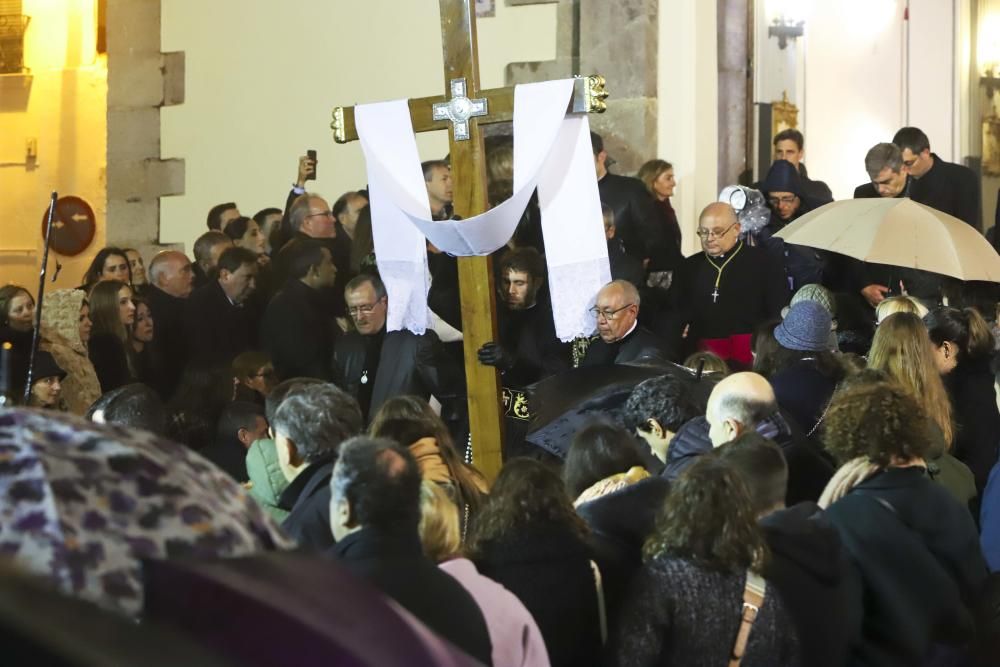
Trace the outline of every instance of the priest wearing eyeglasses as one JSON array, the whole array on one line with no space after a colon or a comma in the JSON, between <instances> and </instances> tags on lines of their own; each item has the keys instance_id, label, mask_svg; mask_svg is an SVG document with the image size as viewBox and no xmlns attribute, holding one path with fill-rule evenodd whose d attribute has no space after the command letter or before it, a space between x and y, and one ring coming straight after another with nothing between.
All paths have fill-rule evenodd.
<instances>
[{"instance_id":1,"label":"priest wearing eyeglasses","mask_svg":"<svg viewBox=\"0 0 1000 667\"><path fill-rule=\"evenodd\" d=\"M596 317L598 338L590 344L580 364L581 367L611 364L619 364L650 359L665 361L675 360L675 356L666 342L637 322L640 305L640 297L635 285L625 280L615 280L604 286L597 295L595 305L591 310Z\"/></svg>"},{"instance_id":2,"label":"priest wearing eyeglasses","mask_svg":"<svg viewBox=\"0 0 1000 667\"><path fill-rule=\"evenodd\" d=\"M442 402L464 395L464 378L462 370L444 350L438 336L431 329L421 336L405 330L386 332L388 297L382 280L374 275L362 274L349 281L344 291L348 312L356 329L339 337L334 344L333 373L335 383L357 399L367 423L387 399L400 395L416 395L426 399L433 394Z\"/></svg>"},{"instance_id":3,"label":"priest wearing eyeglasses","mask_svg":"<svg viewBox=\"0 0 1000 667\"><path fill-rule=\"evenodd\" d=\"M700 215L697 233L704 251L685 259L671 289L670 301L677 317L677 330L687 347L711 351L739 366L749 367L752 363L750 339L755 328L770 319L779 319L781 310L790 298L783 265L773 260L763 248L748 246L742 238L740 224L732 207L728 203L716 202L706 207Z\"/></svg>"}]
</instances>

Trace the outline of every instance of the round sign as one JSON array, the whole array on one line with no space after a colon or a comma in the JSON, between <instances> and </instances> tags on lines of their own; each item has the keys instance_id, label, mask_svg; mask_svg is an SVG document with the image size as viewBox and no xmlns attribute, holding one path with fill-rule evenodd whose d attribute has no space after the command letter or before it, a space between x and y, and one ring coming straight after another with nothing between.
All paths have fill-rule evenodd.
<instances>
[{"instance_id":1,"label":"round sign","mask_svg":"<svg viewBox=\"0 0 1000 667\"><path fill-rule=\"evenodd\" d=\"M85 251L94 239L96 228L95 215L90 205L83 199L73 196L66 196L57 199L53 220L49 246L58 253L67 256L75 256ZM42 234L44 239L49 212L47 208L42 218Z\"/></svg>"}]
</instances>

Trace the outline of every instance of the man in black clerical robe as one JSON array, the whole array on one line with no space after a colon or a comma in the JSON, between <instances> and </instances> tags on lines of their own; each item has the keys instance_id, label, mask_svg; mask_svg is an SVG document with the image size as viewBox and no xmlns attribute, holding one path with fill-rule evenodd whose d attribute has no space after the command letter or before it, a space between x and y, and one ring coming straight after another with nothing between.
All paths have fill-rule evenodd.
<instances>
[{"instance_id":1,"label":"man in black clerical robe","mask_svg":"<svg viewBox=\"0 0 1000 667\"><path fill-rule=\"evenodd\" d=\"M767 320L779 318L781 310L789 301L789 291L782 264L774 260L761 248L746 245L741 239L741 227L734 211L728 203L716 202L706 207L700 215L698 233L704 251L685 259L671 289L671 303L678 319L677 328L689 346L711 351L739 365L748 366L752 363L750 337L756 327Z\"/></svg>"},{"instance_id":2,"label":"man in black clerical robe","mask_svg":"<svg viewBox=\"0 0 1000 667\"><path fill-rule=\"evenodd\" d=\"M673 361L677 357L666 342L647 329L638 324L640 301L639 292L633 284L624 280L615 280L604 286L598 294L592 312L596 315L598 338L591 342L581 363L580 367L628 363L645 360Z\"/></svg>"},{"instance_id":3,"label":"man in black clerical robe","mask_svg":"<svg viewBox=\"0 0 1000 667\"><path fill-rule=\"evenodd\" d=\"M497 312L499 340L485 343L478 352L479 362L498 368L502 374L502 382L505 387L518 389L571 368L571 354L569 345L562 343L556 336L551 305L545 288L545 263L539 252L530 246L509 251L502 257L500 269L500 307Z\"/></svg>"}]
</instances>

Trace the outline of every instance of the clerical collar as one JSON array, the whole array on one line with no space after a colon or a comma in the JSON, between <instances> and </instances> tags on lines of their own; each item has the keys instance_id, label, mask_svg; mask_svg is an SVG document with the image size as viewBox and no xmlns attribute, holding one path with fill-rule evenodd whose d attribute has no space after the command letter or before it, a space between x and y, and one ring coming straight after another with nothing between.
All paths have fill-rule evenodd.
<instances>
[{"instance_id":1,"label":"clerical collar","mask_svg":"<svg viewBox=\"0 0 1000 667\"><path fill-rule=\"evenodd\" d=\"M636 329L638 325L638 321L636 320L625 334L617 339L615 342L620 342L626 339Z\"/></svg>"}]
</instances>

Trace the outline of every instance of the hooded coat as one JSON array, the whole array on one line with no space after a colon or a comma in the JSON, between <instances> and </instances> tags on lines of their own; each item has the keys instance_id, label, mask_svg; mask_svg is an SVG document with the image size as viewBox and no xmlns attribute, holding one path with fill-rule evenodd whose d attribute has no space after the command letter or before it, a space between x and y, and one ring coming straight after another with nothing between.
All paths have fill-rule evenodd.
<instances>
[{"instance_id":1,"label":"hooded coat","mask_svg":"<svg viewBox=\"0 0 1000 667\"><path fill-rule=\"evenodd\" d=\"M799 172L789 161L779 160L772 164L765 179L761 184L761 190L765 197L769 197L772 192L790 192L800 199L800 207L789 220L782 220L773 210L769 224L752 236L751 241L763 247L775 261L783 262L792 292L804 285L822 282L825 260L818 250L801 246L789 246L781 239L774 237L776 233L802 215L831 201L815 199L805 191Z\"/></svg>"},{"instance_id":2,"label":"hooded coat","mask_svg":"<svg viewBox=\"0 0 1000 667\"><path fill-rule=\"evenodd\" d=\"M102 393L97 374L89 357L87 345L81 341L79 331L80 311L86 296L82 291L75 289L62 289L46 294L42 308L40 348L52 354L58 364L68 375L62 382L62 397L70 412L83 416Z\"/></svg>"},{"instance_id":3,"label":"hooded coat","mask_svg":"<svg viewBox=\"0 0 1000 667\"><path fill-rule=\"evenodd\" d=\"M846 665L851 650L860 640L862 613L862 591L860 579L841 543L838 532L814 503L805 502L773 512L759 521L771 554L763 574L781 597L795 625L799 640L802 663L814 667Z\"/></svg>"}]
</instances>

